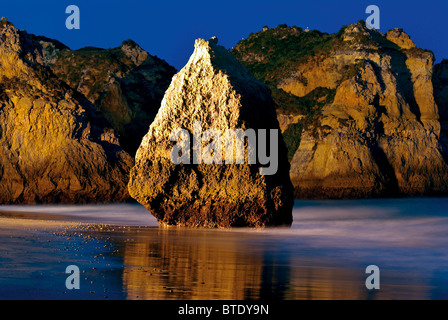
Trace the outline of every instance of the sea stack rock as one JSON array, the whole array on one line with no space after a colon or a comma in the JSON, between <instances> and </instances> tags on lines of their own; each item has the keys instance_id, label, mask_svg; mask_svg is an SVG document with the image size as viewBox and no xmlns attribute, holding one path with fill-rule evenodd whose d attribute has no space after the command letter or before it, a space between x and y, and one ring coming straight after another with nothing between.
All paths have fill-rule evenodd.
<instances>
[{"instance_id":1,"label":"sea stack rock","mask_svg":"<svg viewBox=\"0 0 448 320\"><path fill-rule=\"evenodd\" d=\"M208 41L201 39L196 40L195 49L186 66L174 76L155 118L136 153L135 165L131 172L128 188L131 196L146 207L158 220L161 225L214 228L243 227L258 227L288 225L292 223L293 188L289 176L289 166L286 150L276 117L275 106L268 88L252 76L224 47L217 45L217 39L213 38ZM246 134L250 131L256 132L256 156L256 162L247 152L253 144L250 139L244 140L244 163L237 162L236 154L226 152L226 132L242 132ZM178 138L172 141L173 133L182 129L190 139L186 145L192 147L186 156L188 160L175 165L172 158L173 148L179 144ZM268 164L260 156L263 152L271 156L272 163ZM206 134L211 131L220 133L211 137ZM270 134L262 139L263 131Z\"/></svg>"}]
</instances>

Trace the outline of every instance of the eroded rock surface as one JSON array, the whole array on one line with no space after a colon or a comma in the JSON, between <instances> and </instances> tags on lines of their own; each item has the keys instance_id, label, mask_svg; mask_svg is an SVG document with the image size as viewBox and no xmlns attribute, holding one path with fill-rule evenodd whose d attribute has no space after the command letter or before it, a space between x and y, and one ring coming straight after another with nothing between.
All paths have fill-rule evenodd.
<instances>
[{"instance_id":1,"label":"eroded rock surface","mask_svg":"<svg viewBox=\"0 0 448 320\"><path fill-rule=\"evenodd\" d=\"M392 29L385 35L375 30L368 30L363 21L342 28L337 34L324 34L317 31L304 32L298 27L280 27L255 34L238 44L233 50L239 59L260 79L269 84L276 95L278 118L295 120L284 123L284 136L288 146L291 163L291 177L297 198L348 198L390 196L437 195L448 194L448 168L446 160L446 134L447 74L446 62L437 65L434 71L434 55L429 51L417 48L408 35L402 29Z\"/></svg>"},{"instance_id":2,"label":"eroded rock surface","mask_svg":"<svg viewBox=\"0 0 448 320\"><path fill-rule=\"evenodd\" d=\"M170 140L171 135L177 128L183 128L192 133L194 121L200 121L203 132L208 129L218 129L223 135L226 129L279 129L273 102L268 88L256 79L224 48L218 45L215 37L209 41L196 40L194 52L186 66L173 77L171 84L166 92L158 113L136 154L136 163L131 172L129 191L132 197L144 205L158 220L162 225L177 225L193 227L227 227L240 226L261 227L275 225L291 224L293 197L285 146L279 131L279 160L277 173L273 175L260 175L260 164L204 164L173 164L170 157L175 142ZM209 144L203 141L202 148Z\"/></svg>"},{"instance_id":3,"label":"eroded rock surface","mask_svg":"<svg viewBox=\"0 0 448 320\"><path fill-rule=\"evenodd\" d=\"M76 203L121 201L129 199L127 189L128 173L133 164L133 160L130 155L122 150L115 132L102 117L96 114L94 106L85 98L56 77L45 65L45 60L51 57L51 51L64 49L63 45L42 37L37 37L18 30L10 22L0 21L0 203L42 203L55 202Z\"/></svg>"}]
</instances>

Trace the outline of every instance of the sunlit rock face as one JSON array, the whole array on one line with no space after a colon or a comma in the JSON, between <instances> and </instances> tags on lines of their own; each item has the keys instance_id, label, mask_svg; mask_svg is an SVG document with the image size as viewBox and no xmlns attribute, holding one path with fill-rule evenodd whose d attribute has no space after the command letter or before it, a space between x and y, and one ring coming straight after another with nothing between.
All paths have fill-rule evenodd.
<instances>
[{"instance_id":1,"label":"sunlit rock face","mask_svg":"<svg viewBox=\"0 0 448 320\"><path fill-rule=\"evenodd\" d=\"M232 51L257 77L270 85L279 106L277 112L281 123L291 165L290 174L297 198L348 198L390 196L438 195L448 193L448 167L446 161L446 122L442 121L446 103L446 80L443 64L438 65L434 73L434 55L429 51L417 48L408 35L400 29L389 30L385 35L375 30L369 30L362 21L342 28L337 34L324 34L317 31L304 32L298 27L281 27L258 33L239 43ZM435 91L433 82L437 84Z\"/></svg>"},{"instance_id":2,"label":"sunlit rock face","mask_svg":"<svg viewBox=\"0 0 448 320\"><path fill-rule=\"evenodd\" d=\"M291 224L293 199L291 182L289 176L289 164L286 157L286 149L280 132L273 102L268 88L256 79L224 48L218 45L215 37L209 41L200 39L196 40L194 52L186 66L173 77L171 84L166 92L158 113L137 151L135 167L131 171L129 190L131 196L141 203L164 225L177 225L193 227L225 227L240 226L261 227L273 225ZM278 133L278 167L275 174L263 175L260 162L249 164L248 159L242 164L232 164L224 163L225 154L222 158L222 164L209 164L202 162L194 164L174 164L171 158L172 150L176 143L170 140L171 134L180 128L194 134L194 123L200 123L202 130L215 129L224 137L226 130L266 129L269 133L272 128ZM203 140L199 144L203 150L211 141ZM266 141L269 145L270 136Z\"/></svg>"},{"instance_id":3,"label":"sunlit rock face","mask_svg":"<svg viewBox=\"0 0 448 320\"><path fill-rule=\"evenodd\" d=\"M0 180L0 203L27 203L64 202L68 203L124 201L130 197L127 191L128 173L134 162L130 155L122 150L115 133L104 119L98 116L90 102L57 78L45 66L45 53L51 45L63 46L55 42L43 46L39 38L18 30L9 22L1 20L0 25Z\"/></svg>"}]
</instances>

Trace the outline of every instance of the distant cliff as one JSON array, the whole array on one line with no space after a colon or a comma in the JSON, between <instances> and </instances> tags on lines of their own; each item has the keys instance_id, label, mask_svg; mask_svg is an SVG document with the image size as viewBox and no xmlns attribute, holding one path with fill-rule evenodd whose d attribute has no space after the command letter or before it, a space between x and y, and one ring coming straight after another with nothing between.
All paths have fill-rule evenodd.
<instances>
[{"instance_id":1,"label":"distant cliff","mask_svg":"<svg viewBox=\"0 0 448 320\"><path fill-rule=\"evenodd\" d=\"M40 41L44 47L45 63L57 76L71 87L85 96L110 123L113 128L119 133L121 143L124 149L131 154L135 154L143 136L147 131L157 112L164 94L176 70L163 60L149 54L131 40L124 41L120 47L111 49L104 49L89 47L73 51L60 46L54 45L52 41L44 39Z\"/></svg>"},{"instance_id":2,"label":"distant cliff","mask_svg":"<svg viewBox=\"0 0 448 320\"><path fill-rule=\"evenodd\" d=\"M400 29L393 29L385 34L367 29L363 21L344 27L336 34L327 34L316 31L304 31L300 28L283 26L258 32L239 42L232 51L235 55L256 77L269 85L277 105L277 116L283 130L291 164L290 175L295 188L295 196L301 198L342 198L388 196L437 195L448 193L447 138L448 65L447 60L435 66L432 52L417 48L408 35Z\"/></svg>"}]
</instances>

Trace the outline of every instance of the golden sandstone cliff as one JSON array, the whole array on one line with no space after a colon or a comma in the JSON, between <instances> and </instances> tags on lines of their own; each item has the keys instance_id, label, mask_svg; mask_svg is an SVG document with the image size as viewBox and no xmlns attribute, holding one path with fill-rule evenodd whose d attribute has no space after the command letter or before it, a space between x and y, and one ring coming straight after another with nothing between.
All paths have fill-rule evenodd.
<instances>
[{"instance_id":1,"label":"golden sandstone cliff","mask_svg":"<svg viewBox=\"0 0 448 320\"><path fill-rule=\"evenodd\" d=\"M446 194L448 190L448 171L443 144L445 123L441 120L441 112L446 101L446 69L437 68L439 75L437 94L433 94L434 57L431 52L416 48L410 37L398 28L383 34L375 30L368 30L363 22L344 27L337 35L322 34L316 31L305 32L295 27L289 28L285 26L258 33L239 43L232 51L257 77L270 85L278 105L277 114L283 121L284 136L289 148L291 165L290 176L295 188L295 196L301 198L339 198L412 195ZM283 59L294 46L299 46L296 55Z\"/></svg>"},{"instance_id":2,"label":"golden sandstone cliff","mask_svg":"<svg viewBox=\"0 0 448 320\"><path fill-rule=\"evenodd\" d=\"M57 78L44 65L43 45L33 36L18 30L8 21L0 21L0 203L68 202L72 203L122 201L129 198L126 188L128 173L133 164L133 160L130 155L122 150L114 130L108 126L107 122L96 114L93 105L86 99Z\"/></svg>"}]
</instances>

